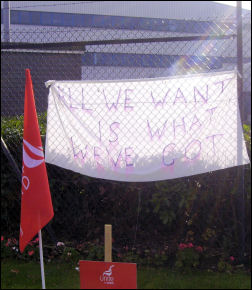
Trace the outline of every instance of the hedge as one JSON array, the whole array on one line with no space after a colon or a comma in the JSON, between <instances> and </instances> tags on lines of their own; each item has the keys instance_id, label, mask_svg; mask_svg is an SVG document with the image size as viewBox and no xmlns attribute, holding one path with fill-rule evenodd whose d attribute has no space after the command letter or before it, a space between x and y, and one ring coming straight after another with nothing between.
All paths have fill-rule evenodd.
<instances>
[{"instance_id":1,"label":"hedge","mask_svg":"<svg viewBox=\"0 0 252 290\"><path fill-rule=\"evenodd\" d=\"M53 165L47 164L47 168L55 215L51 223L55 239L66 242L95 241L99 244L103 244L104 224L113 224L114 249L122 249L127 247L158 252L160 248L167 252L170 261L175 261L178 247L182 243L191 243L204 249L206 263L222 259L229 256L234 256L247 265L250 265L251 250L250 246L251 240L251 171L250 166L244 166L244 182L245 204L243 209L237 176L237 167L179 179L158 182L136 183L130 183L100 180L75 173ZM6 236L10 235L19 236L20 209L20 197L21 185L4 154L1 149L2 198L1 207L2 216L1 223L2 233ZM2 136L21 170L22 158L23 117L2 118ZM251 131L250 126L244 124L244 129L247 147L250 155L251 149ZM39 121L42 135L46 135L46 114L40 114ZM245 240L243 243L242 232L243 227L245 232ZM51 243L51 237L46 235L47 242ZM141 251L137 254L141 256Z\"/></svg>"}]
</instances>

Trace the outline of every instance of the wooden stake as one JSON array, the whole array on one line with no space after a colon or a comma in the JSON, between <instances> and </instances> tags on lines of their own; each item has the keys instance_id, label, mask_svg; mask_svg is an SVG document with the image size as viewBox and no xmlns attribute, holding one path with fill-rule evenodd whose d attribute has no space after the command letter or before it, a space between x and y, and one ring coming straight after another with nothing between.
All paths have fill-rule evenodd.
<instances>
[{"instance_id":1,"label":"wooden stake","mask_svg":"<svg viewBox=\"0 0 252 290\"><path fill-rule=\"evenodd\" d=\"M107 262L112 262L112 225L105 225L105 237L104 241L105 239L105 244L104 261Z\"/></svg>"}]
</instances>

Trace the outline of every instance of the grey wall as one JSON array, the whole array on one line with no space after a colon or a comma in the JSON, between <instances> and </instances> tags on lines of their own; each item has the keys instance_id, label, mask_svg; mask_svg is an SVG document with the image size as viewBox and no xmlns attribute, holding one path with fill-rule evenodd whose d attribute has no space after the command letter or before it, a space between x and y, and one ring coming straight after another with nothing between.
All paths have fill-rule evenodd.
<instances>
[{"instance_id":1,"label":"grey wall","mask_svg":"<svg viewBox=\"0 0 252 290\"><path fill-rule=\"evenodd\" d=\"M81 79L81 56L73 54L34 53L12 52L1 52L1 115L19 115L23 114L24 106L25 78L25 69L30 68L33 85L37 112L42 112L47 110L47 106L48 90L45 86L45 82L49 80L76 80Z\"/></svg>"}]
</instances>

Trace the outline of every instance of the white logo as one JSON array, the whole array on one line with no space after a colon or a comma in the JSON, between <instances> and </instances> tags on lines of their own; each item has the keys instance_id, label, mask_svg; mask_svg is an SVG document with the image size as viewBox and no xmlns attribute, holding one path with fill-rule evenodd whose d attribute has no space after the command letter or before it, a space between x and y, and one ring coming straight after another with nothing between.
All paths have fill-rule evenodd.
<instances>
[{"instance_id":1,"label":"white logo","mask_svg":"<svg viewBox=\"0 0 252 290\"><path fill-rule=\"evenodd\" d=\"M37 148L32 145L24 139L23 142L28 148L32 153L39 157L42 157L42 159L34 159L28 155L28 154L25 149L25 147L23 144L23 161L25 165L29 168L33 168L39 166L44 160L43 148L41 147L37 147Z\"/></svg>"},{"instance_id":2,"label":"white logo","mask_svg":"<svg viewBox=\"0 0 252 290\"><path fill-rule=\"evenodd\" d=\"M115 265L111 265L108 270L104 271L102 275L100 275L100 281L104 283L105 284L114 284L114 278L112 276L112 269L114 266Z\"/></svg>"}]
</instances>

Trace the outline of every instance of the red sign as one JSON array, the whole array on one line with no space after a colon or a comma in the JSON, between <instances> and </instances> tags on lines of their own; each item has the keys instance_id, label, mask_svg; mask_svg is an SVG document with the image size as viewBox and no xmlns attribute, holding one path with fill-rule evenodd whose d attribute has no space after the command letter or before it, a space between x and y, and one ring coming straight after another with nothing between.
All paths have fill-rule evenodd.
<instances>
[{"instance_id":1,"label":"red sign","mask_svg":"<svg viewBox=\"0 0 252 290\"><path fill-rule=\"evenodd\" d=\"M83 289L137 289L137 269L136 264L130 263L121 263L89 261L80 261L80 288Z\"/></svg>"}]
</instances>

